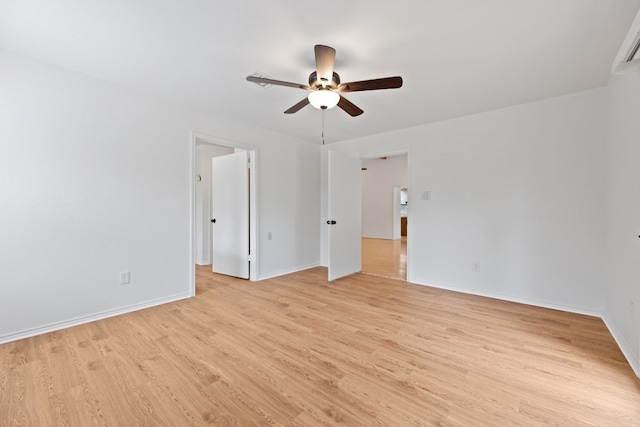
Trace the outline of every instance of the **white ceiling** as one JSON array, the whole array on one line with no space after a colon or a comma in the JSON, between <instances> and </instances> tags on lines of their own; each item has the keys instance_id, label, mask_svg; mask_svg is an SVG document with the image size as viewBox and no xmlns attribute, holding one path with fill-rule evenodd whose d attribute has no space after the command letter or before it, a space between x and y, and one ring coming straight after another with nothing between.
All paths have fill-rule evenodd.
<instances>
[{"instance_id":1,"label":"white ceiling","mask_svg":"<svg viewBox=\"0 0 640 427\"><path fill-rule=\"evenodd\" d=\"M313 45L326 44L337 49L336 68L343 82L399 75L405 80L402 89L346 94L347 98L366 112L355 119L337 108L325 112L325 135L327 143L373 134L517 104L605 85L615 56L640 6L640 0L406 0L384 1L326 0L319 2L295 0L250 1L194 0L0 0L0 48L112 81L154 96L205 109L215 115L242 120L319 143L323 114L309 105L296 114L286 115L282 112L306 96L305 91L286 87L263 88L244 79L255 71L276 79L305 83L314 68Z\"/></svg>"}]
</instances>

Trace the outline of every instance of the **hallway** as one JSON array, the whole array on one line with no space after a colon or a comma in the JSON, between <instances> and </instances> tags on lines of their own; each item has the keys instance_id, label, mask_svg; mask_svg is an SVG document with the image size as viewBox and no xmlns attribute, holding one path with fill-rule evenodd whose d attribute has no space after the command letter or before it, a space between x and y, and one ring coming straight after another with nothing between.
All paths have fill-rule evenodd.
<instances>
[{"instance_id":1,"label":"hallway","mask_svg":"<svg viewBox=\"0 0 640 427\"><path fill-rule=\"evenodd\" d=\"M406 280L407 274L407 237L404 236L399 239L392 240L386 239L362 238L362 272L368 274L404 280Z\"/></svg>"}]
</instances>

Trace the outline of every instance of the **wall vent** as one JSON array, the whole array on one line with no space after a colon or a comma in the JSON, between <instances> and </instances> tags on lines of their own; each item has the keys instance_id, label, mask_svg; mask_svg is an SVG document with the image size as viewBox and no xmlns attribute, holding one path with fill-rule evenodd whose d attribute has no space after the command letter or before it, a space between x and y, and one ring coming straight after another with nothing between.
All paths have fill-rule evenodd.
<instances>
[{"instance_id":1,"label":"wall vent","mask_svg":"<svg viewBox=\"0 0 640 427\"><path fill-rule=\"evenodd\" d=\"M633 48L627 58L626 62L630 62L636 59L640 59L640 53L639 55L640 45L640 37L636 42Z\"/></svg>"}]
</instances>

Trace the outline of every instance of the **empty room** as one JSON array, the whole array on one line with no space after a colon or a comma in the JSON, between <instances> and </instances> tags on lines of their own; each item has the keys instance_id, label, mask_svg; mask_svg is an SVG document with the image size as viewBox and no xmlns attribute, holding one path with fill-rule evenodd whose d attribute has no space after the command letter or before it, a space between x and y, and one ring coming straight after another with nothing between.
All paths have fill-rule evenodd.
<instances>
[{"instance_id":1,"label":"empty room","mask_svg":"<svg viewBox=\"0 0 640 427\"><path fill-rule=\"evenodd\" d=\"M640 426L640 47L640 0L348 1L154 1L2 0L0 10L0 426L333 426ZM393 255L370 255L373 244L393 248Z\"/></svg>"}]
</instances>

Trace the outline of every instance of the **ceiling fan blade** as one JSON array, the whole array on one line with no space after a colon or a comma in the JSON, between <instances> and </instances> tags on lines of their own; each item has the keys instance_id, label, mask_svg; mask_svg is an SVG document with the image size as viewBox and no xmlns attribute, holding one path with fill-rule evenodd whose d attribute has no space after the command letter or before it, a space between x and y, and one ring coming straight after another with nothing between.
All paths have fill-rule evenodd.
<instances>
[{"instance_id":1,"label":"ceiling fan blade","mask_svg":"<svg viewBox=\"0 0 640 427\"><path fill-rule=\"evenodd\" d=\"M340 92L348 92L361 91L385 89L393 89L402 87L403 82L402 78L396 75L395 77L391 77L376 79L352 82L344 83L340 84L337 89Z\"/></svg>"},{"instance_id":2,"label":"ceiling fan blade","mask_svg":"<svg viewBox=\"0 0 640 427\"><path fill-rule=\"evenodd\" d=\"M260 77L252 76L247 76L246 79L248 81L260 84L269 84L274 85L291 87L309 90L310 88L309 86L296 83L289 82Z\"/></svg>"},{"instance_id":3,"label":"ceiling fan blade","mask_svg":"<svg viewBox=\"0 0 640 427\"><path fill-rule=\"evenodd\" d=\"M339 107L353 117L361 115L364 111L358 107L354 104L349 101L345 98L341 96L340 95L340 99L337 105Z\"/></svg>"},{"instance_id":4,"label":"ceiling fan blade","mask_svg":"<svg viewBox=\"0 0 640 427\"><path fill-rule=\"evenodd\" d=\"M291 114L295 113L310 103L307 97L306 97L298 103L291 107L283 113L287 114Z\"/></svg>"},{"instance_id":5,"label":"ceiling fan blade","mask_svg":"<svg viewBox=\"0 0 640 427\"><path fill-rule=\"evenodd\" d=\"M335 61L336 50L328 46L320 45L315 45L314 51L315 49L316 69L317 77L319 81L328 83L332 81Z\"/></svg>"}]
</instances>

